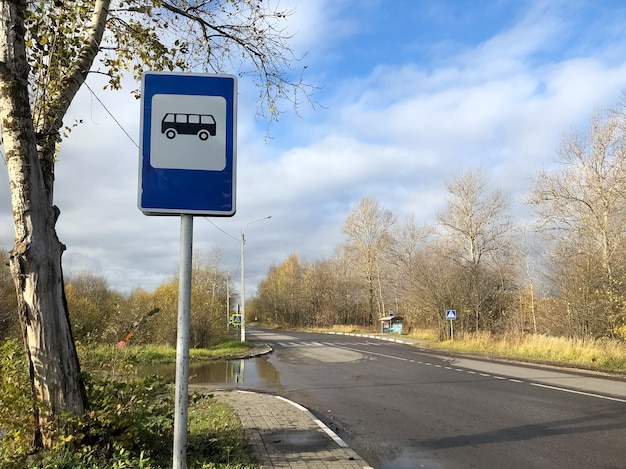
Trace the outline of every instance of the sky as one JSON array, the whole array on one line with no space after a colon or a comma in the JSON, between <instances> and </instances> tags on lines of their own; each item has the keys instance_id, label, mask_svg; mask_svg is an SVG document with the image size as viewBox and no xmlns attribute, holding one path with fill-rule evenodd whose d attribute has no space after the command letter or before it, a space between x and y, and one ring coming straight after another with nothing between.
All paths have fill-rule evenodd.
<instances>
[{"instance_id":1,"label":"sky","mask_svg":"<svg viewBox=\"0 0 626 469\"><path fill-rule=\"evenodd\" d=\"M519 214L527 214L523 201L539 168L553 167L559 145L567 133L584 131L593 111L621 104L626 85L626 2L605 0L394 0L281 0L280 5L293 10L287 24L293 50L301 60L292 65L297 69L305 67L304 80L317 88L310 104L305 98L295 112L287 102L279 121L270 124L257 114L256 91L247 79L238 83L236 214L232 217L194 217L193 252L206 257L219 252L221 270L230 274L235 289L239 289L241 234L245 230L246 297L250 297L271 266L280 264L294 252L306 263L331 257L336 247L347 241L342 229L348 215L363 197L371 197L402 220L412 213L419 224L432 224L445 205L445 184L466 170L481 168L493 186L510 195ZM111 288L127 295L137 288L150 291L176 276L180 247L180 217L146 217L137 207L140 118L140 102L130 95L135 83L118 92L104 91L102 78L94 74L80 90L66 118L65 125L82 120L62 146L56 168L55 203L62 210L56 229L67 250L63 259L65 275L71 277L85 271L106 278ZM6 171L0 171L0 248L11 249L14 235Z\"/></svg>"}]
</instances>

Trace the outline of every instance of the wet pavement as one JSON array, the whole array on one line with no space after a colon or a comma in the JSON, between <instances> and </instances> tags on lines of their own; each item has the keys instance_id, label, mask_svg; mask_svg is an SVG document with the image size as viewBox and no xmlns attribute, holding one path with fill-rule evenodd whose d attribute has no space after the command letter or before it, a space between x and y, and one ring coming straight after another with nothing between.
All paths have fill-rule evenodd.
<instances>
[{"instance_id":1,"label":"wet pavement","mask_svg":"<svg viewBox=\"0 0 626 469\"><path fill-rule=\"evenodd\" d=\"M307 409L299 404L277 395L228 388L232 384L242 382L244 378L244 365L249 358L262 356L273 352L268 344L256 343L245 358L204 363L195 369L190 368L190 388L199 391L209 392L219 400L225 402L235 410L242 424L246 437L259 464L264 468L297 469L374 469L353 450L337 435ZM248 373L248 379L254 380L261 379L258 372ZM369 336L404 343L410 342L373 335ZM266 369L262 381L267 381L269 374ZM226 384L227 388L220 388L220 383ZM273 366L267 363L266 367Z\"/></svg>"}]
</instances>

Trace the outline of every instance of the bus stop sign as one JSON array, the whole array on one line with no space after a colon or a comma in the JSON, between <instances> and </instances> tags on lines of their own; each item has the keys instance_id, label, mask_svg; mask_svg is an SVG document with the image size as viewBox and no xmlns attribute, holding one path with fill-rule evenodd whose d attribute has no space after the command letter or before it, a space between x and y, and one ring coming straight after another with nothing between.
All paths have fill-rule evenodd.
<instances>
[{"instance_id":1,"label":"bus stop sign","mask_svg":"<svg viewBox=\"0 0 626 469\"><path fill-rule=\"evenodd\" d=\"M236 77L232 75L221 75L145 72L142 81L140 144L141 153L138 206L145 215L174 215L187 214L209 216L231 216L235 214L236 162L236 104L237 88Z\"/></svg>"}]
</instances>

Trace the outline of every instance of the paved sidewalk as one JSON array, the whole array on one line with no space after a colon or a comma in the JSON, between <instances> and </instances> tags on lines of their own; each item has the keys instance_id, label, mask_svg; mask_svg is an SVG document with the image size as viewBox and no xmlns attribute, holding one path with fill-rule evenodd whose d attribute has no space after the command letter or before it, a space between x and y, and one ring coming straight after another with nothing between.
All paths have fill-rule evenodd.
<instances>
[{"instance_id":1,"label":"paved sidewalk","mask_svg":"<svg viewBox=\"0 0 626 469\"><path fill-rule=\"evenodd\" d=\"M373 469L351 449L333 432L305 408L293 402L278 396L239 390L231 391L210 391L216 398L231 405L238 415L254 454L263 468L306 469Z\"/></svg>"}]
</instances>

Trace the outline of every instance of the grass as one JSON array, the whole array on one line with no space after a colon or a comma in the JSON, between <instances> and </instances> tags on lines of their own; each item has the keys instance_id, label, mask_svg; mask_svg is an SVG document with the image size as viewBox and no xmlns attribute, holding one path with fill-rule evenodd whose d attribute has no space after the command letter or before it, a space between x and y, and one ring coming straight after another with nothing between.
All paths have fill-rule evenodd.
<instances>
[{"instance_id":1,"label":"grass","mask_svg":"<svg viewBox=\"0 0 626 469\"><path fill-rule=\"evenodd\" d=\"M252 460L243 430L233 409L226 404L218 401L206 394L193 394L188 414L189 424L188 449L188 467L206 469L216 467L228 468L232 467L243 468L253 468ZM211 461L211 465L206 461Z\"/></svg>"},{"instance_id":2,"label":"grass","mask_svg":"<svg viewBox=\"0 0 626 469\"><path fill-rule=\"evenodd\" d=\"M311 332L327 332L331 331L334 332L338 332L348 334L354 333L359 334L373 333L380 332L379 330L374 331L372 328L370 328L354 325L334 325L330 328L316 327L306 328L306 331Z\"/></svg>"},{"instance_id":3,"label":"grass","mask_svg":"<svg viewBox=\"0 0 626 469\"><path fill-rule=\"evenodd\" d=\"M513 358L545 363L565 365L580 368L613 373L626 373L626 343L620 340L600 339L584 339L555 337L544 335L530 335L506 334L499 336L487 333L471 333L453 341L437 342L430 342L433 348L462 352L468 352L508 358Z\"/></svg>"},{"instance_id":4,"label":"grass","mask_svg":"<svg viewBox=\"0 0 626 469\"><path fill-rule=\"evenodd\" d=\"M149 345L129 345L121 349L116 345L98 345L78 348L82 363L89 365L124 361L128 363L143 364L176 363L176 349L166 345ZM190 349L190 361L237 358L244 355L251 347L251 343L237 340L232 340L222 343L211 349Z\"/></svg>"}]
</instances>

